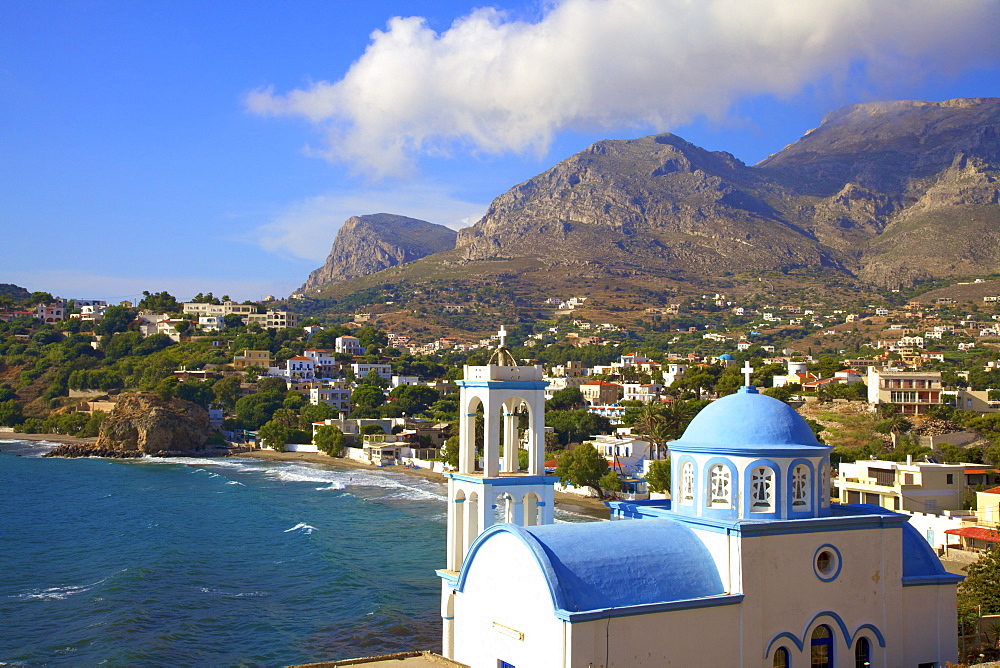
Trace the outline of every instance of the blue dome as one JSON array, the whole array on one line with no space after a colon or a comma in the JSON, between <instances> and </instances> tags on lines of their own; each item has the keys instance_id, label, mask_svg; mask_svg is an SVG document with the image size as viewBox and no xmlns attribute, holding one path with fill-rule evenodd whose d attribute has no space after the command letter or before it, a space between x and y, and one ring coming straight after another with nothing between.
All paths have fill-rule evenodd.
<instances>
[{"instance_id":1,"label":"blue dome","mask_svg":"<svg viewBox=\"0 0 1000 668\"><path fill-rule=\"evenodd\" d=\"M680 451L689 450L715 452L793 450L797 451L814 449L816 455L823 454L833 449L819 443L809 425L794 409L783 402L757 392L756 388L742 387L737 393L726 396L708 405L693 419L680 439L671 443L669 448Z\"/></svg>"},{"instance_id":2,"label":"blue dome","mask_svg":"<svg viewBox=\"0 0 1000 668\"><path fill-rule=\"evenodd\" d=\"M510 524L495 525L486 530L472 546L460 579L459 589L464 588L464 579L477 552L488 544L490 537L498 533L510 533L521 539L532 553L547 580L554 607L572 614L633 606L660 604L723 595L725 591L711 553L689 527L668 518L648 521L617 521L521 527Z\"/></svg>"},{"instance_id":3,"label":"blue dome","mask_svg":"<svg viewBox=\"0 0 1000 668\"><path fill-rule=\"evenodd\" d=\"M719 358L721 360L730 361L734 361L734 357L730 354L726 353L721 355Z\"/></svg>"}]
</instances>

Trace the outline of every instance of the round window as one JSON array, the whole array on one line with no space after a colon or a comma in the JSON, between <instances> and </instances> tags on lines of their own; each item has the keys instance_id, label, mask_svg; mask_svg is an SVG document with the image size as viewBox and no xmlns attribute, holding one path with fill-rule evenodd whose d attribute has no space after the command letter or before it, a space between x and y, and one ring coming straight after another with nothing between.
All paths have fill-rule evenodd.
<instances>
[{"instance_id":1,"label":"round window","mask_svg":"<svg viewBox=\"0 0 1000 668\"><path fill-rule=\"evenodd\" d=\"M841 568L840 552L833 545L822 545L816 552L814 558L814 570L817 577L821 580L826 582L831 581L838 576Z\"/></svg>"}]
</instances>

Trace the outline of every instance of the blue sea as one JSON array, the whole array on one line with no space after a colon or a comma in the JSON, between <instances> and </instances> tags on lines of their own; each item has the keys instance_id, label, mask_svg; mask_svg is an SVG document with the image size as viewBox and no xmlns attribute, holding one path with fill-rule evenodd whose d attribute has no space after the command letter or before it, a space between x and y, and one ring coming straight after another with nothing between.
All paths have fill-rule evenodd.
<instances>
[{"instance_id":1,"label":"blue sea","mask_svg":"<svg viewBox=\"0 0 1000 668\"><path fill-rule=\"evenodd\" d=\"M0 440L0 665L145 666L274 666L420 649L440 650L439 581L433 570L445 564L445 485L404 474L330 466L236 458L114 460L41 458L52 445ZM588 518L560 513L561 521L582 521Z\"/></svg>"}]
</instances>

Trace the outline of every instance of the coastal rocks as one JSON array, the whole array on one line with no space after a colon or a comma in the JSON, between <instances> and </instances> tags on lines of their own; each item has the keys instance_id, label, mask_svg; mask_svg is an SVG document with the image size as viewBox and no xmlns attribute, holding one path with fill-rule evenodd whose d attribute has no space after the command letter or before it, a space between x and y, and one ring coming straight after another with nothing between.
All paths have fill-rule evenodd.
<instances>
[{"instance_id":1,"label":"coastal rocks","mask_svg":"<svg viewBox=\"0 0 1000 668\"><path fill-rule=\"evenodd\" d=\"M158 456L181 456L203 451L211 430L207 411L199 405L178 399L164 400L151 393L131 393L123 395L102 425L96 444L92 445L66 445L55 448L47 455L68 457L91 456L123 458L141 457L145 455Z\"/></svg>"}]
</instances>

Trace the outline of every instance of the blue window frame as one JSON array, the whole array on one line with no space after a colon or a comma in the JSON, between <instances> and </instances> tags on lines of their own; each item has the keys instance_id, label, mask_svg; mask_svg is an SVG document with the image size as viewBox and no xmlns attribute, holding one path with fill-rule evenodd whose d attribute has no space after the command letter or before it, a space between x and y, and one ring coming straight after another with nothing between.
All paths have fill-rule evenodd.
<instances>
[{"instance_id":1,"label":"blue window frame","mask_svg":"<svg viewBox=\"0 0 1000 668\"><path fill-rule=\"evenodd\" d=\"M834 665L833 658L833 639L831 631L829 627L825 625L821 625L814 630L811 639L811 668L829 668Z\"/></svg>"}]
</instances>

